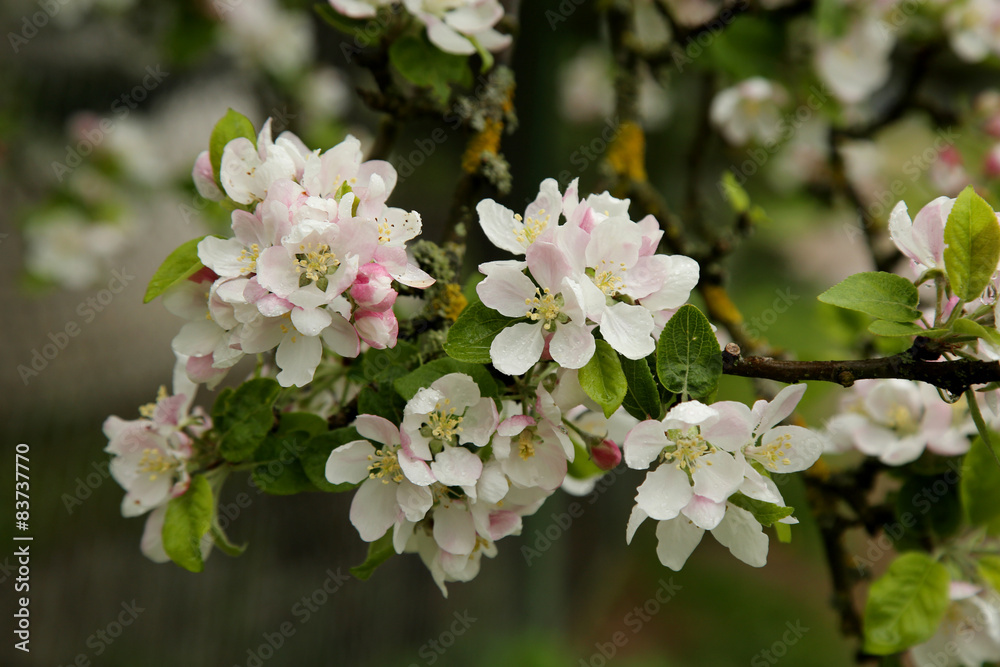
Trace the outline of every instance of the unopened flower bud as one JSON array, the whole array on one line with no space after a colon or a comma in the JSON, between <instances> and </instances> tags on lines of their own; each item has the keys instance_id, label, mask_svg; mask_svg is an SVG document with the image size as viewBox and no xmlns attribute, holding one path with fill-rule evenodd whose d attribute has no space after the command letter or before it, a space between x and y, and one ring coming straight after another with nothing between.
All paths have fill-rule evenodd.
<instances>
[{"instance_id":1,"label":"unopened flower bud","mask_svg":"<svg viewBox=\"0 0 1000 667\"><path fill-rule=\"evenodd\" d=\"M622 459L622 452L618 445L613 441L609 439L605 439L599 443L590 447L590 455L593 462L601 469L606 471L614 468L619 465Z\"/></svg>"},{"instance_id":2,"label":"unopened flower bud","mask_svg":"<svg viewBox=\"0 0 1000 667\"><path fill-rule=\"evenodd\" d=\"M213 168L210 159L209 151L203 151L198 156L195 161L192 171L192 177L198 192L202 197L214 201L221 201L225 197L215 181Z\"/></svg>"},{"instance_id":3,"label":"unopened flower bud","mask_svg":"<svg viewBox=\"0 0 1000 667\"><path fill-rule=\"evenodd\" d=\"M392 285L392 277L382 265L375 263L368 263L359 268L356 279L350 290L351 297L365 310L383 312L391 308L395 301L397 294Z\"/></svg>"}]
</instances>

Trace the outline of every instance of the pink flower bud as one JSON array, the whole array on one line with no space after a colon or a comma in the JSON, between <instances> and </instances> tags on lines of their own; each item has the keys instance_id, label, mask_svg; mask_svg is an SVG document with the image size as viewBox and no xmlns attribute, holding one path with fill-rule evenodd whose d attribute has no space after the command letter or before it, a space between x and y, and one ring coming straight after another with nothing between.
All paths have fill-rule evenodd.
<instances>
[{"instance_id":1,"label":"pink flower bud","mask_svg":"<svg viewBox=\"0 0 1000 667\"><path fill-rule=\"evenodd\" d=\"M354 324L358 334L364 342L376 349L383 349L396 346L398 331L398 322L392 310L388 309L380 312L367 310L357 310L354 315Z\"/></svg>"},{"instance_id":2,"label":"pink flower bud","mask_svg":"<svg viewBox=\"0 0 1000 667\"><path fill-rule=\"evenodd\" d=\"M984 171L987 176L991 178L1000 178L1000 143L996 143L987 154L984 165Z\"/></svg>"},{"instance_id":3,"label":"pink flower bud","mask_svg":"<svg viewBox=\"0 0 1000 667\"><path fill-rule=\"evenodd\" d=\"M225 198L215 181L214 174L208 151L203 151L196 158L192 172L192 177L197 190L202 197L214 201L220 201Z\"/></svg>"},{"instance_id":4,"label":"pink flower bud","mask_svg":"<svg viewBox=\"0 0 1000 667\"><path fill-rule=\"evenodd\" d=\"M350 295L358 304L362 308L370 311L383 312L391 308L395 301L397 294L392 285L392 277L381 264L373 263L368 263L359 268L357 276L354 283L350 289Z\"/></svg>"},{"instance_id":5,"label":"pink flower bud","mask_svg":"<svg viewBox=\"0 0 1000 667\"><path fill-rule=\"evenodd\" d=\"M612 469L619 465L622 459L622 452L616 443L610 439L606 439L590 448L590 454L591 460L601 469L607 471Z\"/></svg>"}]
</instances>

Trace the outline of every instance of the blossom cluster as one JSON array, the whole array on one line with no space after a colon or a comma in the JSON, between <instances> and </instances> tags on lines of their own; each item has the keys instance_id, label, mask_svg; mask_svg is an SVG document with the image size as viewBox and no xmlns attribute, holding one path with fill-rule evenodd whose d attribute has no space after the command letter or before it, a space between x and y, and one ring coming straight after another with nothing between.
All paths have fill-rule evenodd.
<instances>
[{"instance_id":1,"label":"blossom cluster","mask_svg":"<svg viewBox=\"0 0 1000 667\"><path fill-rule=\"evenodd\" d=\"M403 6L409 14L426 27L428 39L442 51L463 55L470 55L480 50L499 51L510 45L511 37L500 33L493 27L503 18L504 9L498 0L454 0L447 2L431 0L354 0L329 0L332 7L338 12L348 17L362 19L376 17L379 8Z\"/></svg>"},{"instance_id":2,"label":"blossom cluster","mask_svg":"<svg viewBox=\"0 0 1000 667\"><path fill-rule=\"evenodd\" d=\"M112 476L126 491L121 507L123 517L134 517L149 513L141 543L142 552L154 562L167 562L169 558L163 548L161 534L168 501L186 493L191 481L188 465L194 454L194 441L212 427L212 419L198 407L191 408L197 387L186 379L182 360L174 370L174 394L168 394L165 387L160 388L156 401L139 408L140 418L131 421L110 415L103 424L103 431L109 442L105 450L113 456L109 469Z\"/></svg>"},{"instance_id":3,"label":"blossom cluster","mask_svg":"<svg viewBox=\"0 0 1000 667\"><path fill-rule=\"evenodd\" d=\"M789 385L769 401L757 400L752 409L741 403L725 400L708 405L692 400L671 408L662 421L645 420L628 432L624 442L624 460L631 469L652 469L638 489L636 503L627 526L627 539L630 543L637 529L647 519L657 520L658 557L665 566L680 570L707 530L737 558L756 568L765 565L769 542L756 515L749 509L755 500L784 509L784 501L771 474L803 471L816 462L823 450L823 442L814 432L796 425L776 426L791 414L805 392L805 385ZM777 520L786 523L797 523L788 515Z\"/></svg>"},{"instance_id":4,"label":"blossom cluster","mask_svg":"<svg viewBox=\"0 0 1000 667\"><path fill-rule=\"evenodd\" d=\"M562 413L544 387L539 389L534 404L504 401L499 412L494 399L482 396L477 383L468 375L452 372L420 390L407 402L400 426L374 415L359 415L355 425L362 438L343 445L331 452L325 472L330 483L362 483L351 504L350 519L364 541L373 542L391 530L395 552L418 552L444 594L446 581L469 581L478 573L482 556L494 557L497 539L520 533L522 516L531 515L562 482L575 450L562 423Z\"/></svg>"},{"instance_id":5,"label":"blossom cluster","mask_svg":"<svg viewBox=\"0 0 1000 667\"><path fill-rule=\"evenodd\" d=\"M435 281L407 258L405 243L421 232L420 214L385 205L398 177L392 166L384 161L363 161L359 141L351 136L325 152L309 151L296 136L286 131L273 141L268 119L255 143L246 138L235 138L225 146L217 185L207 151L197 158L193 176L201 195L219 201L225 196L239 207L232 212L233 238L206 237L198 244L198 255L206 268L166 295L166 305L173 312L189 320L172 343L175 353L189 356L188 374L196 382L216 380L243 356L277 349L275 360L281 369L276 378L283 386L302 386L310 382L322 357L324 345L342 357L358 356L362 341L373 348L394 347L399 327L392 308L397 296L393 281L420 289Z\"/></svg>"},{"instance_id":6,"label":"blossom cluster","mask_svg":"<svg viewBox=\"0 0 1000 667\"><path fill-rule=\"evenodd\" d=\"M479 266L486 278L476 287L483 304L505 316L527 319L504 329L491 344L492 365L507 375L522 375L545 355L566 369L582 368L595 353L595 327L615 350L630 359L641 359L654 352L655 337L675 310L685 303L699 279L699 264L687 256L656 254L663 233L653 215L635 223L628 217L629 200L615 198L606 193L579 198L575 179L563 195L552 178L543 181L538 196L521 216L488 198L477 205L481 228L494 245L524 259L492 261Z\"/></svg>"}]
</instances>

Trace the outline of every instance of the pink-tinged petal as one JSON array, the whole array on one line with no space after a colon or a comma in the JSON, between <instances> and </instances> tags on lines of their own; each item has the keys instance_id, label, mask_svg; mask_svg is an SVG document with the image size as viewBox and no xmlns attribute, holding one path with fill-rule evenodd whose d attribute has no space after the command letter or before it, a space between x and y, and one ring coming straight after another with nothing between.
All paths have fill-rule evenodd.
<instances>
[{"instance_id":1,"label":"pink-tinged petal","mask_svg":"<svg viewBox=\"0 0 1000 667\"><path fill-rule=\"evenodd\" d=\"M397 486L396 497L397 502L407 521L414 522L421 521L433 504L433 494L427 486L419 486L405 480Z\"/></svg>"},{"instance_id":2,"label":"pink-tinged petal","mask_svg":"<svg viewBox=\"0 0 1000 667\"><path fill-rule=\"evenodd\" d=\"M494 401L489 398L481 398L478 403L467 410L462 422L462 430L459 435L459 441L463 444L472 444L478 447L485 447L489 442L490 438L497 428L499 422L499 418Z\"/></svg>"},{"instance_id":3,"label":"pink-tinged petal","mask_svg":"<svg viewBox=\"0 0 1000 667\"><path fill-rule=\"evenodd\" d=\"M930 268L941 264L945 247L944 238L944 229L956 199L945 197L938 197L923 207L914 219L912 229L914 242L921 250L927 261L920 262Z\"/></svg>"},{"instance_id":4,"label":"pink-tinged petal","mask_svg":"<svg viewBox=\"0 0 1000 667\"><path fill-rule=\"evenodd\" d=\"M331 323L332 319L331 314L326 310L322 308L317 308L305 309L297 307L291 311L291 320L295 327L305 336L317 336Z\"/></svg>"},{"instance_id":5,"label":"pink-tinged petal","mask_svg":"<svg viewBox=\"0 0 1000 667\"><path fill-rule=\"evenodd\" d=\"M405 440L398 452L397 457L401 469L405 477L414 484L421 486L428 486L437 481L429 465L426 460L418 457L414 450L410 445L413 444ZM429 449L426 453L427 457L430 458Z\"/></svg>"},{"instance_id":6,"label":"pink-tinged petal","mask_svg":"<svg viewBox=\"0 0 1000 667\"><path fill-rule=\"evenodd\" d=\"M713 445L727 451L732 452L748 444L752 441L754 419L750 409L742 403L731 401L721 401L713 404L712 408L718 413L719 419L712 424L701 428L701 435Z\"/></svg>"},{"instance_id":7,"label":"pink-tinged petal","mask_svg":"<svg viewBox=\"0 0 1000 667\"><path fill-rule=\"evenodd\" d=\"M519 534L522 526L522 518L517 512L501 510L490 513L489 520L489 538L495 541L507 536Z\"/></svg>"},{"instance_id":8,"label":"pink-tinged petal","mask_svg":"<svg viewBox=\"0 0 1000 667\"><path fill-rule=\"evenodd\" d=\"M338 447L332 451L326 464L325 473L326 479L333 484L341 484L345 483L356 484L361 482L369 476L369 467L372 463L372 458L375 453L375 449L367 440L356 440Z\"/></svg>"},{"instance_id":9,"label":"pink-tinged petal","mask_svg":"<svg viewBox=\"0 0 1000 667\"><path fill-rule=\"evenodd\" d=\"M638 528L649 516L638 506L634 506L627 523L626 534L626 540L627 544L630 544Z\"/></svg>"},{"instance_id":10,"label":"pink-tinged petal","mask_svg":"<svg viewBox=\"0 0 1000 667\"><path fill-rule=\"evenodd\" d=\"M432 472L439 482L447 486L463 486L476 484L482 472L483 466L482 460L469 450L458 447L446 447L443 451L437 454L430 466Z\"/></svg>"},{"instance_id":11,"label":"pink-tinged petal","mask_svg":"<svg viewBox=\"0 0 1000 667\"><path fill-rule=\"evenodd\" d=\"M813 465L823 452L824 443L820 436L805 428L796 426L780 426L764 434L760 447L751 447L746 450L746 455L755 459L767 469L774 472L787 473L802 471Z\"/></svg>"},{"instance_id":12,"label":"pink-tinged petal","mask_svg":"<svg viewBox=\"0 0 1000 667\"><path fill-rule=\"evenodd\" d=\"M294 332L286 335L278 346L275 358L276 363L282 370L277 374L276 378L281 386L304 386L312 381L315 370L321 360L322 352L322 345L318 337L307 336Z\"/></svg>"},{"instance_id":13,"label":"pink-tinged petal","mask_svg":"<svg viewBox=\"0 0 1000 667\"><path fill-rule=\"evenodd\" d=\"M241 276L248 265L247 261L241 258L245 249L241 242L234 238L223 239L213 236L207 236L198 243L198 255L203 264L211 269L221 277L234 277Z\"/></svg>"},{"instance_id":14,"label":"pink-tinged petal","mask_svg":"<svg viewBox=\"0 0 1000 667\"><path fill-rule=\"evenodd\" d=\"M637 489L636 502L649 517L658 520L672 519L678 515L680 511L690 500L694 494L686 473L672 465L662 465L655 470L648 473L644 482Z\"/></svg>"},{"instance_id":15,"label":"pink-tinged petal","mask_svg":"<svg viewBox=\"0 0 1000 667\"><path fill-rule=\"evenodd\" d=\"M509 437L517 435L527 427L536 425L536 420L532 417L527 415L519 414L503 420L497 427L497 434Z\"/></svg>"},{"instance_id":16,"label":"pink-tinged petal","mask_svg":"<svg viewBox=\"0 0 1000 667\"><path fill-rule=\"evenodd\" d=\"M694 485L694 493L719 503L723 502L739 488L743 481L743 465L734 458L732 454L724 451L717 451L697 458L698 466L692 474Z\"/></svg>"},{"instance_id":17,"label":"pink-tinged petal","mask_svg":"<svg viewBox=\"0 0 1000 667\"><path fill-rule=\"evenodd\" d=\"M202 151L196 158L192 171L192 177L199 195L206 199L213 201L220 201L224 199L224 195L215 181L209 151Z\"/></svg>"},{"instance_id":18,"label":"pink-tinged petal","mask_svg":"<svg viewBox=\"0 0 1000 667\"><path fill-rule=\"evenodd\" d=\"M762 475L750 465L746 463L744 457L743 462L744 479L738 491L745 495L755 499L784 506L784 502L780 492L773 480ZM738 460L742 456L742 453L737 453Z\"/></svg>"},{"instance_id":19,"label":"pink-tinged petal","mask_svg":"<svg viewBox=\"0 0 1000 667\"><path fill-rule=\"evenodd\" d=\"M382 349L394 347L397 341L399 324L395 314L390 310L382 312L377 312L365 310L360 310L355 313L355 329L363 341L375 349Z\"/></svg>"},{"instance_id":20,"label":"pink-tinged petal","mask_svg":"<svg viewBox=\"0 0 1000 667\"><path fill-rule=\"evenodd\" d=\"M265 247L272 245L271 239L265 239L264 234L263 222L256 215L240 209L235 209L232 214L232 228L236 239L244 246L249 247L254 244Z\"/></svg>"},{"instance_id":21,"label":"pink-tinged petal","mask_svg":"<svg viewBox=\"0 0 1000 667\"><path fill-rule=\"evenodd\" d=\"M262 287L282 297L288 297L291 293L299 288L300 274L294 258L284 246L273 246L263 251L257 259L257 279Z\"/></svg>"},{"instance_id":22,"label":"pink-tinged petal","mask_svg":"<svg viewBox=\"0 0 1000 667\"><path fill-rule=\"evenodd\" d=\"M220 176L221 184L227 195L234 201L241 204L249 204L256 200L263 200L263 193L258 193L255 172L260 165L260 158L252 142L243 136L229 142L224 148L221 163Z\"/></svg>"},{"instance_id":23,"label":"pink-tinged petal","mask_svg":"<svg viewBox=\"0 0 1000 667\"><path fill-rule=\"evenodd\" d=\"M152 511L147 518L140 544L141 553L154 562L159 563L169 562L170 558L163 547L162 534L167 507L164 505Z\"/></svg>"},{"instance_id":24,"label":"pink-tinged petal","mask_svg":"<svg viewBox=\"0 0 1000 667\"><path fill-rule=\"evenodd\" d=\"M524 248L517 239L514 230L517 223L513 211L502 206L490 199L480 201L476 208L481 226L488 239L497 247L517 255L524 254Z\"/></svg>"},{"instance_id":25,"label":"pink-tinged petal","mask_svg":"<svg viewBox=\"0 0 1000 667\"><path fill-rule=\"evenodd\" d=\"M652 335L654 324L652 316L648 310L640 306L634 306L621 302L617 302L605 309L600 325L600 329L606 341L617 351L630 359L636 360L643 359L654 351L655 345Z\"/></svg>"},{"instance_id":26,"label":"pink-tinged petal","mask_svg":"<svg viewBox=\"0 0 1000 667\"><path fill-rule=\"evenodd\" d=\"M185 324L172 341L172 348L175 353L190 356L204 356L212 353L221 340L227 333L212 320L200 320Z\"/></svg>"},{"instance_id":27,"label":"pink-tinged petal","mask_svg":"<svg viewBox=\"0 0 1000 667\"><path fill-rule=\"evenodd\" d=\"M508 317L522 317L533 309L531 302L536 294L536 287L532 280L520 270L505 267L494 270L481 282L476 286L476 290L483 304L495 310Z\"/></svg>"},{"instance_id":28,"label":"pink-tinged petal","mask_svg":"<svg viewBox=\"0 0 1000 667\"><path fill-rule=\"evenodd\" d=\"M712 406L708 406L698 401L687 401L677 405L668 412L663 421L663 425L666 430L677 428L685 430L691 426L700 426L700 428L709 428L719 417L718 411Z\"/></svg>"},{"instance_id":29,"label":"pink-tinged petal","mask_svg":"<svg viewBox=\"0 0 1000 667\"><path fill-rule=\"evenodd\" d=\"M445 52L459 55L470 55L476 52L475 47L468 39L441 21L427 23L427 35L429 40L436 46Z\"/></svg>"},{"instance_id":30,"label":"pink-tinged petal","mask_svg":"<svg viewBox=\"0 0 1000 667\"><path fill-rule=\"evenodd\" d=\"M761 435L791 415L807 389L806 384L794 384L785 387L770 401L761 413L761 422L755 430L756 435Z\"/></svg>"},{"instance_id":31,"label":"pink-tinged petal","mask_svg":"<svg viewBox=\"0 0 1000 667\"><path fill-rule=\"evenodd\" d=\"M754 567L763 567L766 563L768 548L768 539L759 523L749 511L730 505L723 520L712 532L713 537L721 544L727 547L736 558Z\"/></svg>"},{"instance_id":32,"label":"pink-tinged petal","mask_svg":"<svg viewBox=\"0 0 1000 667\"><path fill-rule=\"evenodd\" d=\"M695 525L704 530L710 530L715 528L721 522L726 512L726 506L724 502L716 502L703 496L696 494L682 511L682 515L691 520Z\"/></svg>"},{"instance_id":33,"label":"pink-tinged petal","mask_svg":"<svg viewBox=\"0 0 1000 667\"><path fill-rule=\"evenodd\" d=\"M473 518L470 512L460 505L454 504L436 508L433 514L434 519L433 536L440 548L450 553L458 555L466 555L471 554L476 542L476 533Z\"/></svg>"},{"instance_id":34,"label":"pink-tinged petal","mask_svg":"<svg viewBox=\"0 0 1000 667\"><path fill-rule=\"evenodd\" d=\"M396 485L373 479L369 479L361 484L354 496L349 513L350 522L357 529L363 541L372 542L383 536L395 522L400 513L400 509L397 501Z\"/></svg>"},{"instance_id":35,"label":"pink-tinged petal","mask_svg":"<svg viewBox=\"0 0 1000 667\"><path fill-rule=\"evenodd\" d=\"M361 436L380 443L388 445L396 445L401 443L399 430L393 423L383 417L367 414L362 414L357 417L354 425L356 429Z\"/></svg>"},{"instance_id":36,"label":"pink-tinged petal","mask_svg":"<svg viewBox=\"0 0 1000 667\"><path fill-rule=\"evenodd\" d=\"M504 329L495 337L491 345L490 352L494 367L504 374L514 376L523 374L540 359L544 346L543 329L541 323L520 322Z\"/></svg>"},{"instance_id":37,"label":"pink-tinged petal","mask_svg":"<svg viewBox=\"0 0 1000 667\"><path fill-rule=\"evenodd\" d=\"M565 323L557 326L556 331L549 343L549 351L553 359L563 368L576 369L582 368L593 356L596 350L596 341L588 327L577 325L573 323Z\"/></svg>"},{"instance_id":38,"label":"pink-tinged petal","mask_svg":"<svg viewBox=\"0 0 1000 667\"><path fill-rule=\"evenodd\" d=\"M526 258L531 275L535 278L543 289L548 289L553 293L559 292L564 278L570 277L574 272L568 260L559 246L551 242L537 241L527 249Z\"/></svg>"},{"instance_id":39,"label":"pink-tinged petal","mask_svg":"<svg viewBox=\"0 0 1000 667\"><path fill-rule=\"evenodd\" d=\"M680 571L701 540L705 531L686 518L682 516L675 519L658 523L656 530L657 542L657 556L663 565L675 571Z\"/></svg>"},{"instance_id":40,"label":"pink-tinged petal","mask_svg":"<svg viewBox=\"0 0 1000 667\"><path fill-rule=\"evenodd\" d=\"M188 359L185 366L185 370L189 379L193 382L200 384L204 383L208 385L209 389L213 388L213 383L217 383L228 372L224 369L218 369L213 366L213 358L210 354L203 356L193 356Z\"/></svg>"},{"instance_id":41,"label":"pink-tinged petal","mask_svg":"<svg viewBox=\"0 0 1000 667\"><path fill-rule=\"evenodd\" d=\"M526 456L520 451L514 452L502 463L504 470L512 482L523 487L536 487L548 491L553 491L560 486L567 473L567 461L560 444L553 439L540 440L536 437L533 443L533 450Z\"/></svg>"},{"instance_id":42,"label":"pink-tinged petal","mask_svg":"<svg viewBox=\"0 0 1000 667\"><path fill-rule=\"evenodd\" d=\"M265 317L279 317L292 310L293 304L288 300L273 294L269 293L256 301L254 305L258 307L258 312Z\"/></svg>"},{"instance_id":43,"label":"pink-tinged petal","mask_svg":"<svg viewBox=\"0 0 1000 667\"><path fill-rule=\"evenodd\" d=\"M611 218L597 225L591 233L591 238L586 251L587 266L594 267L600 266L602 262L615 266L623 264L627 267L633 267L637 262L642 241L641 233L636 224L624 218Z\"/></svg>"},{"instance_id":44,"label":"pink-tinged petal","mask_svg":"<svg viewBox=\"0 0 1000 667\"><path fill-rule=\"evenodd\" d=\"M678 308L688 300L690 293L698 283L700 274L700 267L696 261L688 257L681 255L668 256L656 255L665 271L662 286L647 297L641 299L642 305L653 311L674 309Z\"/></svg>"},{"instance_id":45,"label":"pink-tinged petal","mask_svg":"<svg viewBox=\"0 0 1000 667\"><path fill-rule=\"evenodd\" d=\"M342 357L351 358L357 357L360 351L360 340L354 327L342 316L338 314L332 314L330 325L321 334L322 340L329 348Z\"/></svg>"},{"instance_id":46,"label":"pink-tinged petal","mask_svg":"<svg viewBox=\"0 0 1000 667\"><path fill-rule=\"evenodd\" d=\"M624 445L624 458L627 466L634 469L647 469L652 462L656 460L662 451L669 443L662 422L655 420L646 420L638 424L629 431L625 438Z\"/></svg>"}]
</instances>

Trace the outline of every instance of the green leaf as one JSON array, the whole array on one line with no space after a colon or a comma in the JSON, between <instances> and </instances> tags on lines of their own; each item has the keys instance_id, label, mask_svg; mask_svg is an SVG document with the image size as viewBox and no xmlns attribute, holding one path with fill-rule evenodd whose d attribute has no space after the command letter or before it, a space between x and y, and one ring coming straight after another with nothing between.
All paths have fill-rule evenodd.
<instances>
[{"instance_id":1,"label":"green leaf","mask_svg":"<svg viewBox=\"0 0 1000 667\"><path fill-rule=\"evenodd\" d=\"M957 334L967 336L972 336L984 339L991 344L1000 346L1000 332L993 328L985 327L974 321L963 318L955 321L952 325L952 331Z\"/></svg>"},{"instance_id":2,"label":"green leaf","mask_svg":"<svg viewBox=\"0 0 1000 667\"><path fill-rule=\"evenodd\" d=\"M977 435L963 461L959 491L966 518L974 526L986 526L991 533L1000 532L1000 471L987 443ZM1000 442L1000 436L992 432L989 438L994 442Z\"/></svg>"},{"instance_id":3,"label":"green leaf","mask_svg":"<svg viewBox=\"0 0 1000 667\"><path fill-rule=\"evenodd\" d=\"M234 462L249 461L274 424L273 406L281 389L280 385L272 378L256 378L246 382L231 393L222 392L213 408L213 420L215 428L219 433L220 453L227 461Z\"/></svg>"},{"instance_id":4,"label":"green leaf","mask_svg":"<svg viewBox=\"0 0 1000 667\"><path fill-rule=\"evenodd\" d=\"M174 563L192 572L201 572L204 566L201 549L201 539L211 528L213 508L213 495L210 483L203 475L197 475L192 478L188 491L168 503L162 532L162 538L164 550Z\"/></svg>"},{"instance_id":5,"label":"green leaf","mask_svg":"<svg viewBox=\"0 0 1000 667\"><path fill-rule=\"evenodd\" d=\"M657 344L656 353L657 374L664 387L671 392L682 396L682 400L705 398L715 390L722 373L722 358L718 341L706 317L694 306L689 304L681 307L664 327Z\"/></svg>"},{"instance_id":6,"label":"green leaf","mask_svg":"<svg viewBox=\"0 0 1000 667\"><path fill-rule=\"evenodd\" d=\"M218 523L213 520L210 530L214 545L229 556L238 556L245 552L247 544L238 545L232 542Z\"/></svg>"},{"instance_id":7,"label":"green leaf","mask_svg":"<svg viewBox=\"0 0 1000 667\"><path fill-rule=\"evenodd\" d=\"M947 568L927 555L919 552L909 552L899 556L884 575L871 585L864 615L865 651L877 655L887 655L898 652L929 639L934 635L949 605L948 591L950 579Z\"/></svg>"},{"instance_id":8,"label":"green leaf","mask_svg":"<svg viewBox=\"0 0 1000 667\"><path fill-rule=\"evenodd\" d=\"M451 92L450 84L455 83L465 86L472 85L472 76L468 64L468 57L444 52L432 44L422 32L404 35L394 41L389 49L389 59L394 68L407 80L417 86L431 88L436 98L443 103L447 102Z\"/></svg>"},{"instance_id":9,"label":"green leaf","mask_svg":"<svg viewBox=\"0 0 1000 667\"><path fill-rule=\"evenodd\" d=\"M326 464L332 451L340 446L356 440L363 439L354 427L344 427L315 436L306 442L300 460L303 469L308 478L318 490L328 492L340 492L350 490L359 486L355 484L333 484L326 480Z\"/></svg>"},{"instance_id":10,"label":"green leaf","mask_svg":"<svg viewBox=\"0 0 1000 667\"><path fill-rule=\"evenodd\" d=\"M370 578L377 567L390 558L395 552L392 540L392 531L390 530L379 539L369 544L368 553L365 561L360 565L350 568L350 573L360 580L366 580Z\"/></svg>"},{"instance_id":11,"label":"green leaf","mask_svg":"<svg viewBox=\"0 0 1000 667\"><path fill-rule=\"evenodd\" d=\"M587 363L579 370L578 375L579 382L584 392L602 407L605 417L610 417L621 405L628 388L627 381L617 354L610 344L602 340L596 340L596 352Z\"/></svg>"},{"instance_id":12,"label":"green leaf","mask_svg":"<svg viewBox=\"0 0 1000 667\"><path fill-rule=\"evenodd\" d=\"M899 276L884 272L867 272L852 275L818 296L819 301L844 308L861 312L880 319L896 322L910 322L920 317L920 312L917 308L919 301L919 295L916 287L909 281Z\"/></svg>"},{"instance_id":13,"label":"green leaf","mask_svg":"<svg viewBox=\"0 0 1000 667\"><path fill-rule=\"evenodd\" d=\"M948 472L936 475L914 475L908 478L900 489L896 499L896 529L891 536L896 542L895 548L900 551L910 548L917 549L921 548L922 541L932 534L940 539L949 537L962 526L963 510L959 495L957 470L948 470Z\"/></svg>"},{"instance_id":14,"label":"green leaf","mask_svg":"<svg viewBox=\"0 0 1000 667\"><path fill-rule=\"evenodd\" d=\"M728 501L740 508L749 511L762 526L768 527L782 519L791 515L794 510L792 507L786 507L771 503L751 498L739 492L738 492L729 497Z\"/></svg>"},{"instance_id":15,"label":"green leaf","mask_svg":"<svg viewBox=\"0 0 1000 667\"><path fill-rule=\"evenodd\" d=\"M148 303L176 284L188 278L204 267L198 255L198 245L204 236L187 241L170 253L151 278L142 302Z\"/></svg>"},{"instance_id":16,"label":"green leaf","mask_svg":"<svg viewBox=\"0 0 1000 667\"><path fill-rule=\"evenodd\" d=\"M299 431L304 432L312 436L327 432L328 428L327 421L318 415L312 413L300 412L284 412L279 415L278 427L275 432L279 435Z\"/></svg>"},{"instance_id":17,"label":"green leaf","mask_svg":"<svg viewBox=\"0 0 1000 667\"><path fill-rule=\"evenodd\" d=\"M256 133L253 125L249 119L230 108L214 127L210 139L210 159L216 184L221 184L220 175L222 157L226 145L231 141L240 137L247 138L256 148Z\"/></svg>"},{"instance_id":18,"label":"green leaf","mask_svg":"<svg viewBox=\"0 0 1000 667\"><path fill-rule=\"evenodd\" d=\"M605 472L596 466L591 459L586 448L575 439L576 435L571 433L570 438L573 442L575 454L573 461L568 462L567 473L571 478L582 480L605 474Z\"/></svg>"},{"instance_id":19,"label":"green leaf","mask_svg":"<svg viewBox=\"0 0 1000 667\"><path fill-rule=\"evenodd\" d=\"M979 557L977 565L977 570L983 581L996 591L1000 591L1000 556L990 555L984 555Z\"/></svg>"},{"instance_id":20,"label":"green leaf","mask_svg":"<svg viewBox=\"0 0 1000 667\"><path fill-rule=\"evenodd\" d=\"M938 338L948 333L947 329L926 329L915 324L911 323L882 320L875 320L868 327L869 332L880 336L891 337L898 337L921 336L932 338Z\"/></svg>"},{"instance_id":21,"label":"green leaf","mask_svg":"<svg viewBox=\"0 0 1000 667\"><path fill-rule=\"evenodd\" d=\"M947 220L944 232L945 249L943 256L946 270L953 293L967 303L979 297L991 279L1000 259L1000 224L991 206L977 194L972 186L968 186L957 198Z\"/></svg>"},{"instance_id":22,"label":"green leaf","mask_svg":"<svg viewBox=\"0 0 1000 667\"><path fill-rule=\"evenodd\" d=\"M366 387L361 390L358 396L358 414L370 414L382 417L396 424L401 423L406 402L402 398L389 382L384 382L371 387Z\"/></svg>"},{"instance_id":23,"label":"green leaf","mask_svg":"<svg viewBox=\"0 0 1000 667\"><path fill-rule=\"evenodd\" d=\"M525 318L506 317L479 302L470 304L463 310L455 324L449 329L444 349L449 356L459 361L483 364L491 363L490 348L494 338L506 327Z\"/></svg>"},{"instance_id":24,"label":"green leaf","mask_svg":"<svg viewBox=\"0 0 1000 667\"><path fill-rule=\"evenodd\" d=\"M423 365L406 375L395 380L394 385L395 389L404 399L409 400L416 394L419 389L430 386L435 380L452 373L462 373L471 377L479 387L481 396L495 398L499 396L499 387L493 377L483 365L464 362L449 358L441 358Z\"/></svg>"},{"instance_id":25,"label":"green leaf","mask_svg":"<svg viewBox=\"0 0 1000 667\"><path fill-rule=\"evenodd\" d=\"M779 522L774 524L775 533L778 538L779 542L787 544L792 542L791 525Z\"/></svg>"},{"instance_id":26,"label":"green leaf","mask_svg":"<svg viewBox=\"0 0 1000 667\"><path fill-rule=\"evenodd\" d=\"M659 419L662 409L659 392L648 363L646 359L635 360L619 355L621 366L627 382L627 392L622 404L631 415L641 421L647 419Z\"/></svg>"},{"instance_id":27,"label":"green leaf","mask_svg":"<svg viewBox=\"0 0 1000 667\"><path fill-rule=\"evenodd\" d=\"M720 184L724 195L734 212L742 214L747 212L750 208L751 202L749 195L738 181L733 173L727 169L723 172Z\"/></svg>"}]
</instances>

